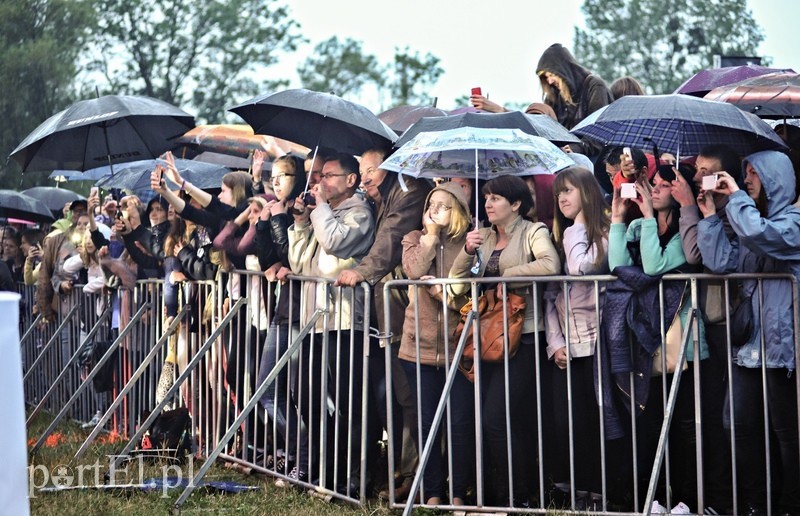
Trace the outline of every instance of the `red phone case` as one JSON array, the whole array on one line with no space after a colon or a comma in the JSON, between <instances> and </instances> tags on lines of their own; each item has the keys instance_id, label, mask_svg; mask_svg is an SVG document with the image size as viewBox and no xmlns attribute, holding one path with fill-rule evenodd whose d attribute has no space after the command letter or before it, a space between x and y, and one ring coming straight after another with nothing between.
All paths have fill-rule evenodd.
<instances>
[{"instance_id":1,"label":"red phone case","mask_svg":"<svg viewBox=\"0 0 800 516\"><path fill-rule=\"evenodd\" d=\"M476 87L471 89L471 95L482 95L482 91L480 87Z\"/></svg>"}]
</instances>

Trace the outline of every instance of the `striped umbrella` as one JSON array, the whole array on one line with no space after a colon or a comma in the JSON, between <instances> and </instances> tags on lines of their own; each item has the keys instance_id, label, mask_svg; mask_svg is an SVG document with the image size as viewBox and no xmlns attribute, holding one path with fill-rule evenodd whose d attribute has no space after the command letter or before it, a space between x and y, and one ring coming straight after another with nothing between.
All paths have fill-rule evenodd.
<instances>
[{"instance_id":1,"label":"striped umbrella","mask_svg":"<svg viewBox=\"0 0 800 516\"><path fill-rule=\"evenodd\" d=\"M705 98L711 100L722 101L733 104L740 109L764 118L783 118L800 117L800 74L789 71L772 73L752 78L733 84L717 88L708 93Z\"/></svg>"}]
</instances>

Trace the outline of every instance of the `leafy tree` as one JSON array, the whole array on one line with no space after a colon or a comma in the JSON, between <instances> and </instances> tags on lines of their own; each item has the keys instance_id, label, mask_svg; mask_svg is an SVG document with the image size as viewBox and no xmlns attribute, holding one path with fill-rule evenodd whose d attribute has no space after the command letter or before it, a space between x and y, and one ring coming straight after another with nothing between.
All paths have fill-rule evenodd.
<instances>
[{"instance_id":1,"label":"leafy tree","mask_svg":"<svg viewBox=\"0 0 800 516\"><path fill-rule=\"evenodd\" d=\"M699 70L713 66L713 55L754 55L764 36L747 6L747 0L675 0L669 3L658 0L585 0L582 9L586 17L586 31L576 27L574 35L574 53L579 62L609 82L621 76L630 75L637 79L649 93L671 93L684 81Z\"/></svg>"},{"instance_id":2,"label":"leafy tree","mask_svg":"<svg viewBox=\"0 0 800 516\"><path fill-rule=\"evenodd\" d=\"M431 100L426 91L435 84L444 71L439 65L440 59L429 53L423 56L417 51L411 51L409 47L403 49L395 48L393 68L393 74L388 83L393 99L394 105L413 104L428 104Z\"/></svg>"},{"instance_id":3,"label":"leafy tree","mask_svg":"<svg viewBox=\"0 0 800 516\"><path fill-rule=\"evenodd\" d=\"M116 93L139 94L155 97L178 106L191 102L199 118L212 123L222 121L233 99L242 99L285 85L286 81L267 80L261 69L277 62L280 51L294 51L301 38L295 32L299 25L290 18L288 8L272 0L235 0L202 2L191 0L97 0L100 18L91 61L92 69L101 73L107 83L107 89Z\"/></svg>"},{"instance_id":4,"label":"leafy tree","mask_svg":"<svg viewBox=\"0 0 800 516\"><path fill-rule=\"evenodd\" d=\"M6 161L5 157L40 123L75 100L75 92L72 86L78 56L93 24L94 12L85 0L6 0L0 3L0 90L0 115L4 123L0 126L0 150L3 154L0 164L0 188L24 188L48 182L46 175L29 173L20 178L20 167L12 160Z\"/></svg>"},{"instance_id":5,"label":"leafy tree","mask_svg":"<svg viewBox=\"0 0 800 516\"><path fill-rule=\"evenodd\" d=\"M364 53L361 42L348 38L343 41L334 36L314 46L313 54L297 69L303 87L311 90L325 92L333 92L340 96L358 95L366 84L372 83L379 86L383 83L384 68L379 65L377 58L373 55Z\"/></svg>"}]
</instances>

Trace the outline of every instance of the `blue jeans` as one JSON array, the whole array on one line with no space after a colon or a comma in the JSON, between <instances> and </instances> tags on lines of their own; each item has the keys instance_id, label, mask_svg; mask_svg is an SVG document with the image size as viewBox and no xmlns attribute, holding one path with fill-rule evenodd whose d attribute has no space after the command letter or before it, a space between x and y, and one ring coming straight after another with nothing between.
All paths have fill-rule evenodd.
<instances>
[{"instance_id":1,"label":"blue jeans","mask_svg":"<svg viewBox=\"0 0 800 516\"><path fill-rule=\"evenodd\" d=\"M474 386L464 375L457 371L450 394L451 440L449 448L453 463L451 475L453 486L452 496L465 499L467 489L473 477L474 469ZM421 419L422 430L420 451L424 448L446 380L445 368L421 364L418 378L415 363L404 360L399 360L406 374L415 404L417 401L418 389L421 394L420 405L418 409ZM442 429L446 427L446 412L435 435L430 456L423 474L424 486L424 499L435 497L444 498L447 461L442 455Z\"/></svg>"},{"instance_id":2,"label":"blue jeans","mask_svg":"<svg viewBox=\"0 0 800 516\"><path fill-rule=\"evenodd\" d=\"M287 384L289 363L287 363L277 377L267 388L260 400L270 419L275 422L278 434L274 441L276 450L283 447L289 457L294 458L295 454L288 452L295 447L298 422L296 412L293 406L287 413L288 388ZM256 385L261 385L273 369L280 358L287 350L289 346L290 330L288 322L284 321L277 323L273 320L267 333L262 354Z\"/></svg>"}]
</instances>

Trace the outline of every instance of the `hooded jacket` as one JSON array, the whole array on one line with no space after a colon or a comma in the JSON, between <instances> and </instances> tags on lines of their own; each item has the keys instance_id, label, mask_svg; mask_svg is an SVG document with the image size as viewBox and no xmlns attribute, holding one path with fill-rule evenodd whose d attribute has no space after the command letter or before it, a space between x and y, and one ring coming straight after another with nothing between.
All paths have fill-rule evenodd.
<instances>
[{"instance_id":1,"label":"hooded jacket","mask_svg":"<svg viewBox=\"0 0 800 516\"><path fill-rule=\"evenodd\" d=\"M721 273L741 272L748 273L790 273L800 280L800 211L792 206L795 189L795 177L791 162L785 154L775 151L762 151L745 157L743 171L749 162L757 172L766 198L767 217L763 217L753 201L743 189L733 193L725 209L729 221L738 238L738 246L726 237L722 221L716 214L698 222L698 243L705 265L714 272ZM754 316L754 330L748 342L737 350L735 360L738 365L750 368L761 367L761 333L763 329L766 348L766 367L795 370L793 316L792 284L785 280L763 282L763 308L759 303L756 280L744 281L744 295L749 296Z\"/></svg>"},{"instance_id":2,"label":"hooded jacket","mask_svg":"<svg viewBox=\"0 0 800 516\"><path fill-rule=\"evenodd\" d=\"M451 360L457 344L457 338L454 334L460 318L460 309L467 301L466 296L447 296L448 306L445 314L447 322L447 330L445 334L445 322L442 317L441 286L410 286L409 291L409 304L405 311L401 342L398 357L414 363L418 357L421 364L440 366L445 364L445 343L448 348L447 355ZM466 233L455 239L448 237L446 231L438 234L429 234L423 230L415 230L407 234L402 241L403 250L402 257L403 270L409 279L415 280L427 275L443 278L447 277L452 263L466 242ZM434 191L444 191L451 195L469 217L469 202L461 187L457 183L447 182L431 190L425 201L425 207ZM419 353L417 353L417 339L419 343Z\"/></svg>"},{"instance_id":3,"label":"hooded jacket","mask_svg":"<svg viewBox=\"0 0 800 516\"><path fill-rule=\"evenodd\" d=\"M544 91L554 91L555 95L546 95L544 100L556 113L558 121L567 129L571 129L591 113L612 102L613 98L604 81L579 64L568 50L560 44L553 44L544 51L537 65L537 74L549 72L563 79L569 90L574 104L567 104L559 94L557 89L548 85L546 79L541 78Z\"/></svg>"}]
</instances>

